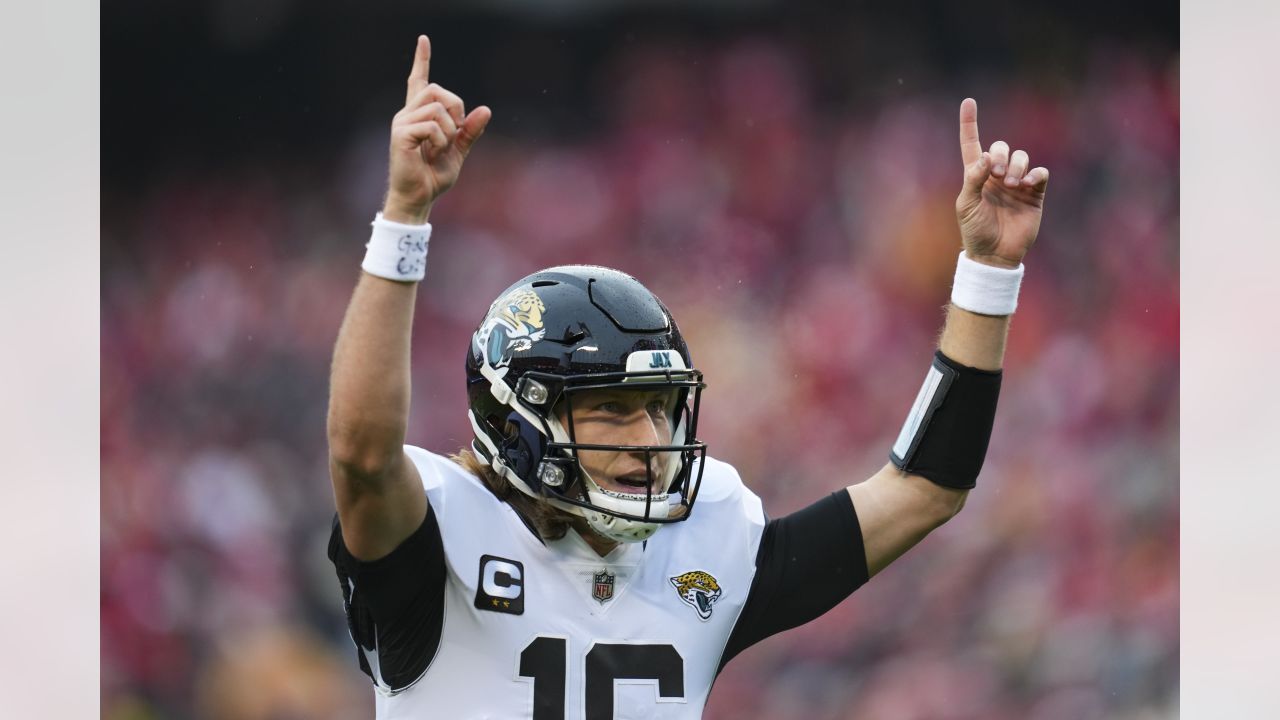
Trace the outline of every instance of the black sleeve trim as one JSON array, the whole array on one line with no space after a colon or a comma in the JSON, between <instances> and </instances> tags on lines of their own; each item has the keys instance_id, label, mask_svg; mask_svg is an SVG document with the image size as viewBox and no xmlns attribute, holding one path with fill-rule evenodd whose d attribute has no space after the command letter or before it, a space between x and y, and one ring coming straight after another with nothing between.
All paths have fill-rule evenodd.
<instances>
[{"instance_id":1,"label":"black sleeve trim","mask_svg":"<svg viewBox=\"0 0 1280 720\"><path fill-rule=\"evenodd\" d=\"M376 652L382 680L394 691L404 689L421 677L438 650L443 625L445 573L444 551L434 510L430 507L420 527L387 556L371 562L360 561L350 554L344 543L338 518L334 517L328 549L329 559L334 563L340 583L351 637L362 650L357 651L360 668L376 682L364 652Z\"/></svg>"},{"instance_id":2,"label":"black sleeve trim","mask_svg":"<svg viewBox=\"0 0 1280 720\"><path fill-rule=\"evenodd\" d=\"M842 489L797 512L767 522L756 559L757 570L744 607L722 655L719 669L743 650L774 634L807 623L833 608L870 579L860 526L848 491Z\"/></svg>"}]
</instances>

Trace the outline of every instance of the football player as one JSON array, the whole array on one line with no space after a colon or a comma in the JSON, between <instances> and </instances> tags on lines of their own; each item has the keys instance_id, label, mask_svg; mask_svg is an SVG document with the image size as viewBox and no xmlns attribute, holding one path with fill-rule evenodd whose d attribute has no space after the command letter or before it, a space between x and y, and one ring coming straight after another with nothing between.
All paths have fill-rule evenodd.
<instances>
[{"instance_id":1,"label":"football player","mask_svg":"<svg viewBox=\"0 0 1280 720\"><path fill-rule=\"evenodd\" d=\"M999 141L982 150L973 99L960 106L960 144L965 173L956 206L963 242L944 330L920 391L883 468L864 481L836 491L792 515L770 519L732 466L711 457L697 435L703 378L669 310L637 280L619 271L589 266L553 267L522 278L500 293L478 325L465 355L473 442L450 458L404 444L410 393L410 336L417 285L424 278L432 205L452 184L492 114L429 82L430 43L419 36L404 107L392 122L389 186L335 350L328 421L330 467L338 510L330 544L361 669L374 681L378 718L699 718L717 673L731 658L762 638L819 617L960 510L982 466L994 416L1009 317L1016 305L1024 255L1036 238L1049 173Z\"/></svg>"}]
</instances>

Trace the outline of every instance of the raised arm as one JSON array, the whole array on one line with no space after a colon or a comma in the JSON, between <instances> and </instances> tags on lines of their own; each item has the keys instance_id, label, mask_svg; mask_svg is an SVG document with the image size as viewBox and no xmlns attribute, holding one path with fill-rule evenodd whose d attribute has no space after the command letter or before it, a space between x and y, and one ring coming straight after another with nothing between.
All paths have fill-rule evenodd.
<instances>
[{"instance_id":1,"label":"raised arm","mask_svg":"<svg viewBox=\"0 0 1280 720\"><path fill-rule=\"evenodd\" d=\"M964 182L956 204L965 257L983 265L1009 270L1017 268L1037 237L1049 172L1042 166L1029 170L1029 155L1020 149L1010 156L1008 144L998 140L984 153L979 139L976 102L967 98L960 107L960 146L965 169ZM877 573L961 510L969 490L943 486L920 475L904 472L890 462L870 479L848 488L859 518L870 575ZM1010 315L985 315L967 310L950 304L938 349L955 364L982 371L1001 371Z\"/></svg>"},{"instance_id":2,"label":"raised arm","mask_svg":"<svg viewBox=\"0 0 1280 720\"><path fill-rule=\"evenodd\" d=\"M388 554L420 525L428 509L420 478L403 451L410 399L410 339L418 282L388 279L362 272L340 330L333 357L327 427L331 476L344 541L351 554L360 560L373 560ZM429 81L430 43L426 36L419 36L404 106L395 116L391 129L388 192L382 214L383 227L421 235L435 200L456 182L464 159L492 116L487 107L478 107L467 115L461 98Z\"/></svg>"}]
</instances>

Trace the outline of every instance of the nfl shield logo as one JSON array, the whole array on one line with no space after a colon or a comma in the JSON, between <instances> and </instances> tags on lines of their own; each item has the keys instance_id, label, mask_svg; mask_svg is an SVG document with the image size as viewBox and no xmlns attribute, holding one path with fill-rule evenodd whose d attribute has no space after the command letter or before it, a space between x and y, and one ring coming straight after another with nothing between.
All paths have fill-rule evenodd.
<instances>
[{"instance_id":1,"label":"nfl shield logo","mask_svg":"<svg viewBox=\"0 0 1280 720\"><path fill-rule=\"evenodd\" d=\"M592 597L602 604L612 599L614 593L615 579L615 575L606 569L593 574L593 588Z\"/></svg>"}]
</instances>

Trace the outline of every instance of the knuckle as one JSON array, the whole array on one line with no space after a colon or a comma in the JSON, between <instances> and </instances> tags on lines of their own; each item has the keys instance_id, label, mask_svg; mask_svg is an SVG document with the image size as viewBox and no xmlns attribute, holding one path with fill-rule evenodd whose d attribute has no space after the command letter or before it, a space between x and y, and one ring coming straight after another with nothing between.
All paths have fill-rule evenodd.
<instances>
[{"instance_id":1,"label":"knuckle","mask_svg":"<svg viewBox=\"0 0 1280 720\"><path fill-rule=\"evenodd\" d=\"M443 126L454 127L455 125L454 121L446 106L436 102L436 107L433 114L441 124Z\"/></svg>"}]
</instances>

